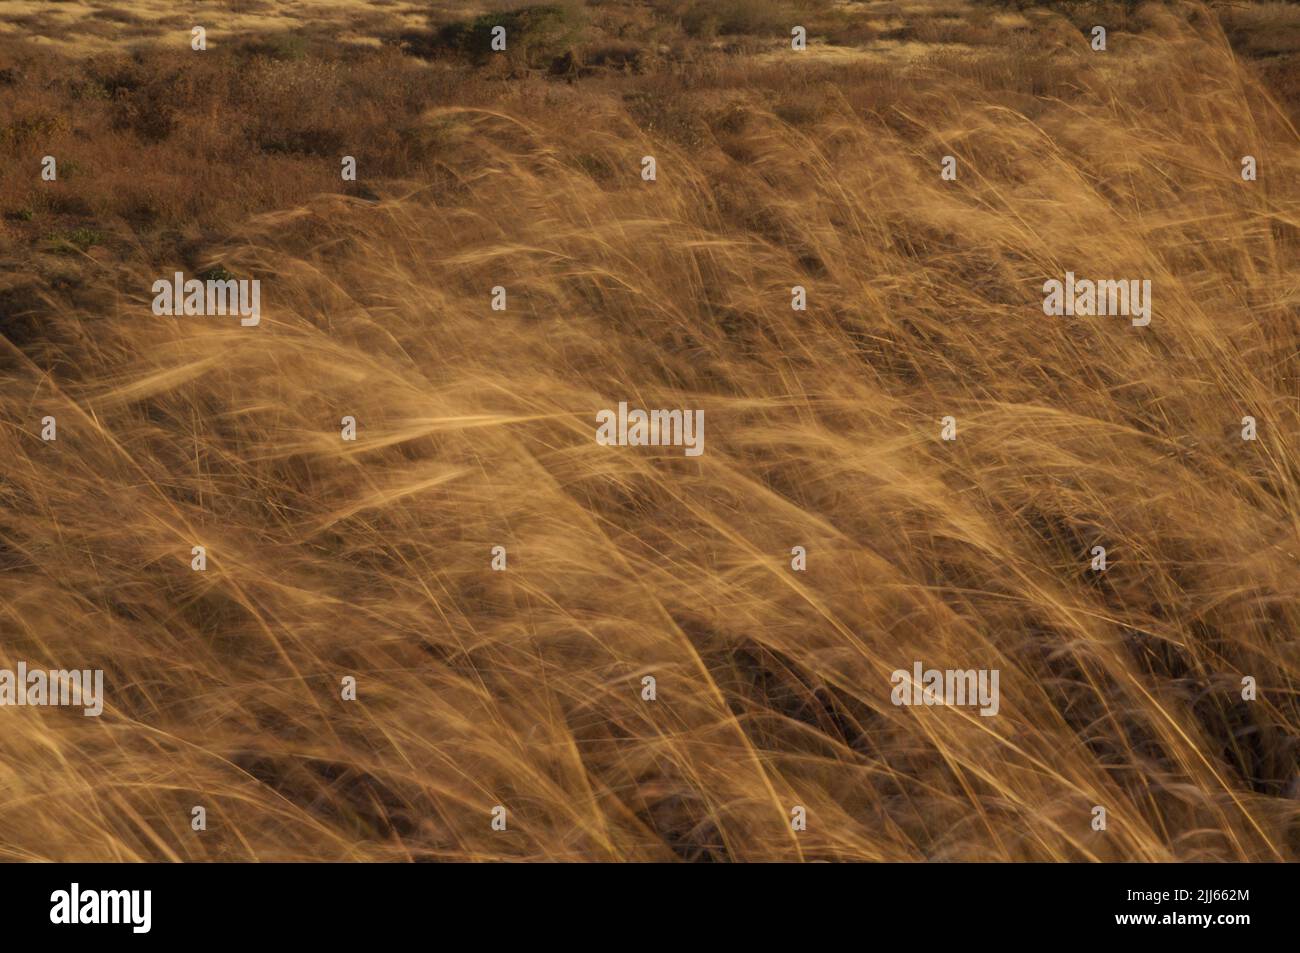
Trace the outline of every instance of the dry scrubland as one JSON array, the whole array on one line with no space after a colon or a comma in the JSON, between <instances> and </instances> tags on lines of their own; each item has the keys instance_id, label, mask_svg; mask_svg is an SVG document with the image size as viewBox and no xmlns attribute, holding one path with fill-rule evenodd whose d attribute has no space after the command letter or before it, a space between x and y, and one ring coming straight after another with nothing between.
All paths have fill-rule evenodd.
<instances>
[{"instance_id":1,"label":"dry scrubland","mask_svg":"<svg viewBox=\"0 0 1300 953\"><path fill-rule=\"evenodd\" d=\"M1297 313L1300 214L1295 7L1160 5L1052 9L879 3L806 6L591 3L523 23L535 41L497 61L474 55L475 24L445 8L349 47L312 32L227 37L213 14L208 53L189 51L187 23L136 51L64 50L11 32L0 53L0 191L4 214L0 295L0 665L105 668L108 705L99 720L61 709L0 709L0 856L11 859L1294 860L1300 857L1300 539ZM160 276L218 268L263 281L263 324L152 315L149 287ZM706 410L706 453L596 446L594 412L619 402ZM1001 713L891 706L889 673L919 660L932 667L1001 669ZM1154 320L1044 317L1042 281L1064 273L1153 280ZM782 53L795 22L809 25L809 54ZM1093 54L1082 29L1110 25L1110 50ZM360 183L339 182L341 154L358 156ZM41 155L59 158L59 182L38 180ZM958 182L939 180L941 155L959 157ZM507 805L511 831L491 832L489 810ZM339 440L341 415L357 416L360 440ZM1093 545L1108 547L1109 571L1088 571ZM1243 154L1259 157L1259 182L1240 180ZM489 288L508 287L509 311L490 311ZM208 546L208 571L189 570L192 545ZM508 571L488 570L492 545L508 548ZM958 441L939 441L941 416L958 418ZM790 311L793 284L808 287L808 312ZM808 547L808 571L790 571L791 546ZM189 831L194 804L208 807L209 830ZM789 830L791 806L808 808L808 831ZM38 439L43 415L58 417L57 442ZM1259 419L1259 441L1239 439L1244 414ZM346 674L359 677L359 701L338 698ZM659 701L640 700L644 674L658 677ZM638 177L645 154L658 157L658 182ZM1092 805L1108 808L1109 830L1090 829ZM1240 700L1242 675L1258 679L1258 701ZM255 4L207 4L253 17Z\"/></svg>"}]
</instances>

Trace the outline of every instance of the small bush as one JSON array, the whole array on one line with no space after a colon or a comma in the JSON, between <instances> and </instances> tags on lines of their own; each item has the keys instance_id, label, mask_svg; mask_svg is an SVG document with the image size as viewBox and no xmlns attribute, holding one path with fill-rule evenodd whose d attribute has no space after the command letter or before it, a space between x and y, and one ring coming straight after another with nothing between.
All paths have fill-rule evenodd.
<instances>
[{"instance_id":1,"label":"small bush","mask_svg":"<svg viewBox=\"0 0 1300 953\"><path fill-rule=\"evenodd\" d=\"M470 57L476 62L485 63L494 53L492 48L493 30L499 26L505 28L506 49L504 53L510 60L534 68L545 66L580 44L584 33L585 17L579 8L572 6L540 5L509 12L484 14L470 21L450 24L440 31L439 38L443 45Z\"/></svg>"},{"instance_id":2,"label":"small bush","mask_svg":"<svg viewBox=\"0 0 1300 953\"><path fill-rule=\"evenodd\" d=\"M74 251L84 252L94 246L103 244L104 238L102 233L94 229L84 226L52 233L47 239L52 245L54 251L68 253Z\"/></svg>"}]
</instances>

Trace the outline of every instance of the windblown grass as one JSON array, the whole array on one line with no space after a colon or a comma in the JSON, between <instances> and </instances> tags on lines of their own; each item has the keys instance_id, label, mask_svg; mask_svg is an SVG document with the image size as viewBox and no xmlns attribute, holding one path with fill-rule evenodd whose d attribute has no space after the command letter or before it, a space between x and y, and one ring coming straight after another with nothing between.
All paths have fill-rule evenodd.
<instances>
[{"instance_id":1,"label":"windblown grass","mask_svg":"<svg viewBox=\"0 0 1300 953\"><path fill-rule=\"evenodd\" d=\"M436 105L419 123L439 171L386 182L375 201L333 195L250 220L203 260L263 281L263 324L151 315L148 286L181 264L139 252L87 265L79 287L46 286L30 307L50 318L6 325L0 453L0 663L106 669L105 715L0 709L0 843L4 857L33 859L664 860L1294 860L1300 857L1297 296L1300 161L1295 128L1233 54L1213 17L1151 9L1141 35L1117 35L1102 59L1078 36L1046 58L1038 36L996 59L941 53L899 72L868 63L763 65L730 60L595 89L558 85L484 106ZM597 446L593 414L616 403L705 409L706 453ZM1154 320L1044 317L1041 283L1064 272L1153 280ZM1002 712L892 706L889 673L918 659L933 667L1001 669ZM1241 155L1259 157L1260 181L1240 180ZM943 154L959 157L958 182L939 180ZM1104 575L1087 569L1094 544L1111 554ZM209 830L190 831L190 806L207 806ZM58 417L58 441L38 439L42 415ZM342 415L357 417L359 441L339 440ZM509 808L509 832L489 829L495 804ZM359 700L339 700L342 676L358 677ZM958 418L958 441L939 441L942 416ZM808 831L790 831L791 806L807 807ZM194 544L208 547L207 572L189 570ZM794 284L808 288L808 312L789 309ZM1245 414L1259 419L1259 441L1239 439ZM1258 701L1240 700L1241 676L1259 680ZM793 545L808 548L808 571L790 571ZM492 286L508 288L508 311L489 309ZM658 158L658 182L638 177L645 154ZM507 572L488 569L494 545L508 550ZM658 701L640 700L645 674L658 678ZM1107 807L1108 831L1091 830L1093 805Z\"/></svg>"}]
</instances>

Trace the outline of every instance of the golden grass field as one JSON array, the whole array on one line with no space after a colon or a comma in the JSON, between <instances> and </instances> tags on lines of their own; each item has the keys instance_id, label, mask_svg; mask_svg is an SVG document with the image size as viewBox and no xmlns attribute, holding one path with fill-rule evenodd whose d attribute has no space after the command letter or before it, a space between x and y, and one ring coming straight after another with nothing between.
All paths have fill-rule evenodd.
<instances>
[{"instance_id":1,"label":"golden grass field","mask_svg":"<svg viewBox=\"0 0 1300 953\"><path fill-rule=\"evenodd\" d=\"M1252 5L729 4L600 2L562 8L562 37L496 56L450 45L448 25L496 9L441 5L208 3L169 26L153 3L0 4L0 666L104 669L105 713L0 706L0 857L9 860L1109 861L1300 860L1300 148L1300 7ZM151 313L154 280L216 267L262 282L262 324ZM616 404L705 410L706 452L597 445L594 416ZM1152 280L1153 321L1044 315L1043 282L1065 273ZM1001 671L1001 711L892 705L890 672L924 665ZM191 50L189 26L208 18L209 50ZM1091 23L1110 23L1107 51L1089 49ZM809 51L790 51L790 25L808 25ZM357 157L358 182L341 181L340 156ZM58 157L58 181L40 180L44 155ZM191 571L192 546L207 547L207 571ZM125 9L159 30L97 14ZM807 311L791 310L791 286L807 288ZM1244 155L1258 158L1258 181L1241 179ZM358 440L340 439L342 416L356 417ZM957 180L940 179L942 156L957 158ZM957 440L939 439L942 417L956 417Z\"/></svg>"}]
</instances>

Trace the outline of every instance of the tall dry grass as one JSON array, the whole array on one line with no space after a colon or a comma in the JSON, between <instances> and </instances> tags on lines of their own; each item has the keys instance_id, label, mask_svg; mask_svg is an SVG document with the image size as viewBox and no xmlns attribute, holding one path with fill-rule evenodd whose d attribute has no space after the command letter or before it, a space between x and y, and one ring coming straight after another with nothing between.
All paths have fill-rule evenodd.
<instances>
[{"instance_id":1,"label":"tall dry grass","mask_svg":"<svg viewBox=\"0 0 1300 953\"><path fill-rule=\"evenodd\" d=\"M209 259L263 281L263 325L151 315L149 285L175 265L139 256L87 266L90 289L46 289L53 316L3 353L0 665L105 668L109 698L101 719L57 709L0 709L0 852L9 859L674 860L1293 860L1300 856L1297 296L1300 160L1295 129L1232 54L1213 17L1146 11L1146 29L1097 58L1077 34L1046 56L1041 35L1000 59L941 54L908 69L711 61L690 72L644 78L636 96L563 84L487 107L433 109L421 125L443 174L387 186L379 203L338 196L252 220ZM617 403L705 410L706 453L597 446L593 414ZM1154 320L1044 317L1041 283L1064 273L1153 280ZM912 665L1001 670L1001 712L892 706L890 672ZM1241 155L1259 157L1260 181L1239 179ZM939 180L942 154L959 157L958 182ZM1092 546L1108 548L1110 569L1088 571ZM42 415L58 417L58 441L38 439ZM793 284L808 287L809 311L790 311ZM491 286L508 288L508 312L489 310ZM360 440L340 441L342 415L357 417ZM639 179L644 154L658 157L658 182ZM958 418L958 441L938 439L943 415ZM190 831L191 806L207 807L208 831ZM189 570L194 544L208 547L207 572ZM1239 439L1245 414L1259 419L1259 441ZM807 807L808 831L790 830L791 806ZM808 548L808 571L790 571L793 545ZM1241 676L1258 679L1258 701L1240 700ZM488 825L496 804L509 809L508 833ZM358 701L339 699L344 675L359 680ZM507 572L489 570L494 545L508 550ZM645 674L658 678L658 701L640 699ZM1107 807L1108 830L1092 831L1092 806Z\"/></svg>"}]
</instances>

